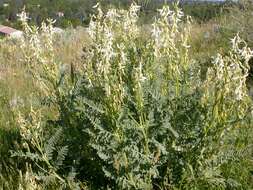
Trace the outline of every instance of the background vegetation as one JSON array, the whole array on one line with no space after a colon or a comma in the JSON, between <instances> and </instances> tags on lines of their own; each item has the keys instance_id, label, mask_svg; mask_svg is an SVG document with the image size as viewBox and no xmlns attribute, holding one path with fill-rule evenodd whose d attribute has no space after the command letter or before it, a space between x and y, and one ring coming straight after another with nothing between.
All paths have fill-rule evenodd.
<instances>
[{"instance_id":1,"label":"background vegetation","mask_svg":"<svg viewBox=\"0 0 253 190\"><path fill-rule=\"evenodd\" d=\"M88 10L96 15L92 18L88 29L80 27L66 29L63 34L53 34L51 21L41 24L42 20L50 15L49 6L39 23L33 21L25 22L25 12L20 16L24 19L18 25L26 32L23 40L2 39L0 43L0 176L0 189L252 189L253 154L252 150L252 123L251 76L252 34L252 5L248 1L237 6L203 5L203 11L213 7L209 16L196 16L188 20L177 6L147 13L137 6L133 5L124 10L114 9L105 2L106 8L103 6ZM189 6L185 6L185 12L195 12ZM143 4L146 11L153 4ZM153 15L147 20L145 14ZM39 24L39 28L33 27L32 24Z\"/></svg>"},{"instance_id":2,"label":"background vegetation","mask_svg":"<svg viewBox=\"0 0 253 190\"><path fill-rule=\"evenodd\" d=\"M47 0L3 0L1 4L0 0L0 20L3 24L8 25L15 27L20 28L20 22L18 22L17 14L22 11L24 6L29 14L30 20L29 19L30 24L40 25L42 22L48 18L52 18L57 21L54 25L65 28L71 26L75 27L81 25L88 26L91 15L95 13L93 8L99 1L103 7L107 9L111 7L122 8L128 8L133 1L129 0L106 0L102 1L92 0L59 0L55 1ZM203 3L193 2L189 3L185 2L179 5L187 15L190 15L194 18L199 22L203 22L207 21L228 11L227 8L234 4L229 1L222 3ZM156 15L156 10L164 5L164 0L140 0L136 2L141 5L140 16L140 21L145 23L152 22L152 18Z\"/></svg>"}]
</instances>

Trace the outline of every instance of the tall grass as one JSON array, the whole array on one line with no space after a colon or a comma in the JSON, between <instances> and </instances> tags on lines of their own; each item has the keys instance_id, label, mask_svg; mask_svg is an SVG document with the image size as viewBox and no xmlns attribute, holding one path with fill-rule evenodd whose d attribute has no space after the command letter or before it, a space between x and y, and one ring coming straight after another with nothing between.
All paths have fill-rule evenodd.
<instances>
[{"instance_id":1,"label":"tall grass","mask_svg":"<svg viewBox=\"0 0 253 190\"><path fill-rule=\"evenodd\" d=\"M28 72L36 90L31 96L29 113L17 107L12 110L19 134L18 146L11 149L12 158L3 160L17 160L21 163L12 167L0 178L0 185L4 188L14 189L18 187L22 189L216 189L251 189L253 185L251 180L252 162L252 101L248 95L246 84L252 52L238 35L233 38L230 51L225 56L218 53L212 60L212 64L203 78L200 64L194 60L195 55L191 51L190 37L191 23L176 5L172 10L167 6L163 7L152 26L152 30L144 35L138 23L139 6L132 4L129 10L111 9L104 13L98 4L97 14L93 17L88 30L89 43L80 54L79 58L65 62L55 50L52 24L50 20L40 28L30 27L26 22L26 13L21 14L26 37L21 42L21 63L27 66Z\"/></svg>"}]
</instances>

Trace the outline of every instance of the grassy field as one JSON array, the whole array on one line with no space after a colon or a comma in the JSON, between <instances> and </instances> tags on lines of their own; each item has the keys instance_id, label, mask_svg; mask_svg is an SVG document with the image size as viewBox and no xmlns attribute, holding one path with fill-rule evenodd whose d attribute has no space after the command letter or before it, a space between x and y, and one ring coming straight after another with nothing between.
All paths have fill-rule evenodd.
<instances>
[{"instance_id":1,"label":"grassy field","mask_svg":"<svg viewBox=\"0 0 253 190\"><path fill-rule=\"evenodd\" d=\"M253 127L253 103L250 95L252 76L252 53L250 49L253 45L253 20L251 14L253 9L250 3L240 7L232 6L228 10L202 20L195 18L188 20L177 6L170 8L166 6L159 11L156 18L147 22L139 19L139 7L133 4L128 10L110 9L104 12L97 6L97 15L92 18L89 28L80 27L67 29L61 34L53 34L50 21L37 28L30 26L24 19L22 25L25 32L25 38L20 40L10 39L1 39L0 46L0 189L22 189L26 190L41 189L161 189L185 190L218 189L224 190L237 189L253 189Z\"/></svg>"}]
</instances>

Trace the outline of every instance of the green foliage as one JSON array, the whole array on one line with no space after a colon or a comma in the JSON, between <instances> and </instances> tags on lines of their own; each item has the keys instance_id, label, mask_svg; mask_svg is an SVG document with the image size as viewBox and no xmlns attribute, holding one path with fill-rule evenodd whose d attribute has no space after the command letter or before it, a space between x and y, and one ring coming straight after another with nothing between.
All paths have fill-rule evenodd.
<instances>
[{"instance_id":1,"label":"green foliage","mask_svg":"<svg viewBox=\"0 0 253 190\"><path fill-rule=\"evenodd\" d=\"M230 51L225 55L217 54L212 60L207 72L203 72L201 66L194 59L189 42L191 25L189 18L184 16L181 10L176 6L171 9L166 5L160 10L150 32L142 33L143 29L138 24L140 7L133 3L128 10L110 9L105 13L98 4L96 14L92 18L88 29L90 45L83 49L81 65L62 63L54 50L54 38L52 20L38 28L29 26L26 21L26 13L20 14L25 30L25 38L21 40L22 46L22 62L27 65L38 90L37 95L40 102L35 107L32 103L29 115L20 109L16 117L20 131L20 147L12 152L12 156L26 164L20 172L17 184L24 189L191 189L252 189L252 117L252 101L248 94L246 83L250 67L248 63L252 56L252 52L245 42L237 35L232 39ZM6 179L11 182L13 178L4 176L0 180ZM48 115L49 110L53 112L53 116Z\"/></svg>"},{"instance_id":2,"label":"green foliage","mask_svg":"<svg viewBox=\"0 0 253 190\"><path fill-rule=\"evenodd\" d=\"M3 24L12 26L17 28L21 28L20 23L17 19L17 14L25 7L27 12L29 13L30 20L30 24L40 25L44 21L49 18L55 19L56 21L55 26L65 27L74 26L74 27L82 25L87 26L89 23L91 15L94 14L93 6L95 6L99 1L105 10L112 7L121 8L128 8L133 1L125 0L105 0L101 1L95 0L59 0L55 1L49 0L27 0L23 1L15 0L5 0L5 6L0 4L0 20ZM188 3L186 1L180 5L186 14L191 16L199 22L205 22L213 18L220 16L225 12L229 12L227 8L232 6L235 3L230 3L230 1L223 3L205 3L195 2ZM151 22L156 14L156 9L161 8L166 1L148 0L137 0L136 3L141 6L141 22L147 23L151 23ZM65 15L60 15L57 13L62 13Z\"/></svg>"}]
</instances>

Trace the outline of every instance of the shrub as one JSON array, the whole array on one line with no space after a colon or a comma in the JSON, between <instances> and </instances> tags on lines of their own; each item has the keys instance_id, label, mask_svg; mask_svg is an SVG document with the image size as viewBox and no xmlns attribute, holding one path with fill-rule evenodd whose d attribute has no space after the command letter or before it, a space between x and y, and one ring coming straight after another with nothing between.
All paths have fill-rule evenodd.
<instances>
[{"instance_id":1,"label":"shrub","mask_svg":"<svg viewBox=\"0 0 253 190\"><path fill-rule=\"evenodd\" d=\"M12 154L29 163L27 171L31 183L47 189L64 188L70 189L90 187L97 189L101 188L124 189L251 189L250 172L252 168L251 151L252 102L248 95L245 83L249 68L248 62L252 55L251 51L237 35L233 40L230 53L226 56L217 55L207 73L205 79L200 78L201 68L189 55L190 46L188 42L190 26L190 22L182 23L183 13L176 6L173 12L167 5L159 11L159 16L153 25L153 31L144 35L137 24L139 7L133 4L128 11L112 9L105 14L98 5L97 15L92 18L89 29L91 45L84 50L83 65L67 65L57 61L52 46L53 40L52 25L43 24L40 35L37 28L31 28L25 22L26 38L23 42L25 62L29 67L40 89L41 102L39 108L32 108L29 115L20 113L18 119L21 131L23 149ZM53 117L47 115L48 110L53 110Z\"/></svg>"}]
</instances>

